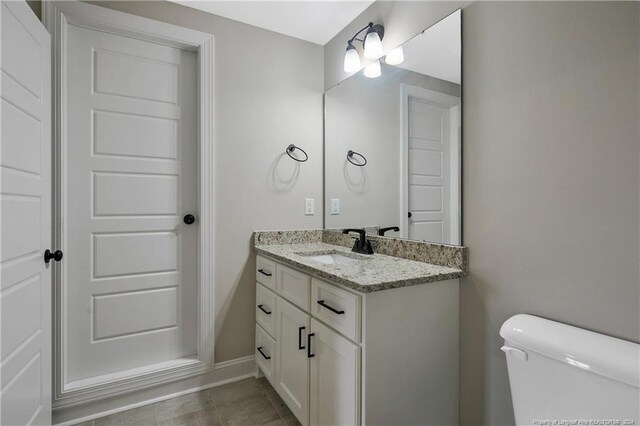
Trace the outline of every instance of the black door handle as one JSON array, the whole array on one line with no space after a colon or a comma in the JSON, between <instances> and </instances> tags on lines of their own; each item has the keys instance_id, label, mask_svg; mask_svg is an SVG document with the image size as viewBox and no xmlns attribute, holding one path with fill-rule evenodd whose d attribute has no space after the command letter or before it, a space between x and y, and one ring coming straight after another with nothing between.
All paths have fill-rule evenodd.
<instances>
[{"instance_id":1,"label":"black door handle","mask_svg":"<svg viewBox=\"0 0 640 426\"><path fill-rule=\"evenodd\" d=\"M266 314L269 315L271 315L272 312L270 311L268 311L263 308L263 304L260 304L256 306L258 307L258 308Z\"/></svg>"},{"instance_id":2,"label":"black door handle","mask_svg":"<svg viewBox=\"0 0 640 426\"><path fill-rule=\"evenodd\" d=\"M48 264L51 260L52 259L56 261L60 261L63 257L63 252L60 250L56 250L56 251L52 253L49 249L46 249L44 253L44 262Z\"/></svg>"},{"instance_id":3,"label":"black door handle","mask_svg":"<svg viewBox=\"0 0 640 426\"><path fill-rule=\"evenodd\" d=\"M318 300L317 303L318 304L327 309L337 314L343 314L346 312L343 310L338 310L330 306L323 301L325 300Z\"/></svg>"},{"instance_id":4,"label":"black door handle","mask_svg":"<svg viewBox=\"0 0 640 426\"><path fill-rule=\"evenodd\" d=\"M190 225L194 223L195 221L195 216L191 214L188 214L183 217L184 224Z\"/></svg>"},{"instance_id":5,"label":"black door handle","mask_svg":"<svg viewBox=\"0 0 640 426\"><path fill-rule=\"evenodd\" d=\"M411 218L412 217L412 213L410 212L408 212L408 218Z\"/></svg>"},{"instance_id":6,"label":"black door handle","mask_svg":"<svg viewBox=\"0 0 640 426\"><path fill-rule=\"evenodd\" d=\"M302 339L302 331L307 327L303 326L301 327L299 327L298 338L299 338L298 347L299 350L304 350L305 348L305 346L303 346Z\"/></svg>"},{"instance_id":7,"label":"black door handle","mask_svg":"<svg viewBox=\"0 0 640 426\"><path fill-rule=\"evenodd\" d=\"M267 360L271 359L271 356L266 355L262 350L262 346L257 348L258 352Z\"/></svg>"},{"instance_id":8,"label":"black door handle","mask_svg":"<svg viewBox=\"0 0 640 426\"><path fill-rule=\"evenodd\" d=\"M316 357L315 356L315 354L312 354L311 351L311 339L314 335L315 337L315 333L309 333L307 337L307 354L308 358Z\"/></svg>"}]
</instances>

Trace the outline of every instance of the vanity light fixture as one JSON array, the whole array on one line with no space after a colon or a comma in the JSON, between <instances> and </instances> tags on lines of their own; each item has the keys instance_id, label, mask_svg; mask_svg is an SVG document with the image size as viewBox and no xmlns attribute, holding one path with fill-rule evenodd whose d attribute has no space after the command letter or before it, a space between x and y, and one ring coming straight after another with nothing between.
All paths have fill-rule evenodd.
<instances>
[{"instance_id":1,"label":"vanity light fixture","mask_svg":"<svg viewBox=\"0 0 640 426\"><path fill-rule=\"evenodd\" d=\"M385 58L385 62L390 65L398 65L404 62L404 55L402 46L398 46L387 54Z\"/></svg>"},{"instance_id":2,"label":"vanity light fixture","mask_svg":"<svg viewBox=\"0 0 640 426\"><path fill-rule=\"evenodd\" d=\"M376 60L364 68L364 75L369 78L376 78L380 76L381 74L381 68L380 61Z\"/></svg>"},{"instance_id":3,"label":"vanity light fixture","mask_svg":"<svg viewBox=\"0 0 640 426\"><path fill-rule=\"evenodd\" d=\"M380 64L377 59L384 56L384 50L382 44L382 40L384 36L384 26L370 22L369 24L357 32L352 38L348 40L344 61L344 71L349 73L358 71L361 67L360 58L353 41L358 41L363 43L363 57L370 59L376 59L376 61L367 67L373 66L368 74L365 68L365 74L369 77L378 77L380 74ZM364 39L357 38L361 33L366 31Z\"/></svg>"},{"instance_id":4,"label":"vanity light fixture","mask_svg":"<svg viewBox=\"0 0 640 426\"><path fill-rule=\"evenodd\" d=\"M344 71L348 73L352 73L358 71L361 67L361 63L359 55L354 45L349 43L345 54L344 63Z\"/></svg>"}]
</instances>

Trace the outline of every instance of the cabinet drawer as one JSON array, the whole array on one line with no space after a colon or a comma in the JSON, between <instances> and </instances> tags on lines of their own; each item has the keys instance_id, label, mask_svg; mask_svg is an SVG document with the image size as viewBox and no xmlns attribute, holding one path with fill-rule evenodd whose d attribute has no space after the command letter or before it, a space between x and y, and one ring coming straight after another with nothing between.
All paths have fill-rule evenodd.
<instances>
[{"instance_id":1,"label":"cabinet drawer","mask_svg":"<svg viewBox=\"0 0 640 426\"><path fill-rule=\"evenodd\" d=\"M272 292L262 285L258 284L256 290L256 321L263 327L266 332L273 336L275 335L275 319L276 295Z\"/></svg>"},{"instance_id":2,"label":"cabinet drawer","mask_svg":"<svg viewBox=\"0 0 640 426\"><path fill-rule=\"evenodd\" d=\"M351 293L314 278L312 281L312 305L311 309L312 315L331 327L348 338L356 342L360 342L361 304L360 296Z\"/></svg>"},{"instance_id":3,"label":"cabinet drawer","mask_svg":"<svg viewBox=\"0 0 640 426\"><path fill-rule=\"evenodd\" d=\"M310 276L277 263L276 270L277 275L276 280L276 290L279 295L306 311L309 312L310 284Z\"/></svg>"},{"instance_id":4,"label":"cabinet drawer","mask_svg":"<svg viewBox=\"0 0 640 426\"><path fill-rule=\"evenodd\" d=\"M276 266L275 262L261 256L257 256L256 263L256 280L260 283L264 285L271 290L275 291L275 282Z\"/></svg>"},{"instance_id":5,"label":"cabinet drawer","mask_svg":"<svg viewBox=\"0 0 640 426\"><path fill-rule=\"evenodd\" d=\"M260 325L256 325L256 362L263 372L266 378L273 384L275 362L274 358L275 350L275 341Z\"/></svg>"}]
</instances>

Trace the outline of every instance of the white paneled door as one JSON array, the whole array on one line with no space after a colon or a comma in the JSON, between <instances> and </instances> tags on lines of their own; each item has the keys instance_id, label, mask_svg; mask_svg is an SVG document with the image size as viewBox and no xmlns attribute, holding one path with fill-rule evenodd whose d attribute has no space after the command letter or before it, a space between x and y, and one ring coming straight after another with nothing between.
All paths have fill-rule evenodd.
<instances>
[{"instance_id":1,"label":"white paneled door","mask_svg":"<svg viewBox=\"0 0 640 426\"><path fill-rule=\"evenodd\" d=\"M408 208L411 215L409 219L409 238L435 242L448 242L450 226L449 198L451 190L450 185L450 162L449 158L450 144L450 115L449 108L434 104L426 100L410 96L408 103L408 129L409 133L408 160Z\"/></svg>"},{"instance_id":2,"label":"white paneled door","mask_svg":"<svg viewBox=\"0 0 640 426\"><path fill-rule=\"evenodd\" d=\"M197 271L198 241L197 94L196 53L128 37L71 25L68 29L67 75L64 84L67 99L66 136L62 135L63 145L62 217L67 260L63 274L63 356L69 388L105 383L139 372L152 371L166 367L175 361L193 359L197 354ZM189 224L185 215L193 215L196 222Z\"/></svg>"},{"instance_id":3,"label":"white paneled door","mask_svg":"<svg viewBox=\"0 0 640 426\"><path fill-rule=\"evenodd\" d=\"M51 244L51 86L50 39L49 34L24 1L1 2L1 135L0 158L0 216L1 226L0 267L1 335L0 388L0 425L51 425L51 268L53 262L45 263L44 254Z\"/></svg>"}]
</instances>

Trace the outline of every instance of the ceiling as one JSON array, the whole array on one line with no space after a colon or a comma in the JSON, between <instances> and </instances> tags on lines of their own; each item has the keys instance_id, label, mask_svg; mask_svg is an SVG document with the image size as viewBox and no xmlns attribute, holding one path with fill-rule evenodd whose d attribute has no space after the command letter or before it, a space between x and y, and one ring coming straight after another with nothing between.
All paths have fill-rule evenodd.
<instances>
[{"instance_id":1,"label":"ceiling","mask_svg":"<svg viewBox=\"0 0 640 426\"><path fill-rule=\"evenodd\" d=\"M251 1L236 0L218 1L196 0L169 0L177 3L258 27L321 45L325 45L329 41L370 5L374 0L352 1Z\"/></svg>"}]
</instances>

